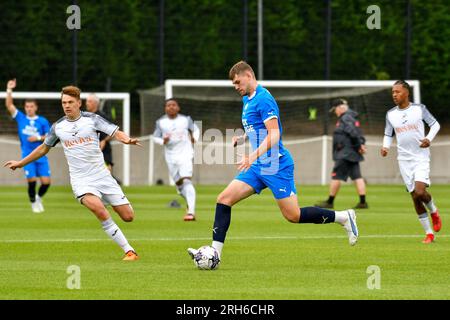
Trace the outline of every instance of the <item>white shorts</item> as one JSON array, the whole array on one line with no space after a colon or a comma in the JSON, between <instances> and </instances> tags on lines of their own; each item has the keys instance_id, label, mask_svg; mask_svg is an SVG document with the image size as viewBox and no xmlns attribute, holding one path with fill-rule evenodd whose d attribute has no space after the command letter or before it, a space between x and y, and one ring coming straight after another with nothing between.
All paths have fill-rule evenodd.
<instances>
[{"instance_id":1,"label":"white shorts","mask_svg":"<svg viewBox=\"0 0 450 320\"><path fill-rule=\"evenodd\" d=\"M110 175L94 182L88 182L72 183L72 189L75 196L80 203L85 195L89 193L94 195L100 198L105 205L118 206L128 204L130 204L128 200L120 187L115 179Z\"/></svg>"},{"instance_id":2,"label":"white shorts","mask_svg":"<svg viewBox=\"0 0 450 320\"><path fill-rule=\"evenodd\" d=\"M176 162L167 162L168 170L169 170L169 174L172 178L174 182L178 182L181 178L190 177L192 177L193 171L193 167L192 160L188 160L190 161Z\"/></svg>"},{"instance_id":3,"label":"white shorts","mask_svg":"<svg viewBox=\"0 0 450 320\"><path fill-rule=\"evenodd\" d=\"M415 187L415 183L416 181L425 183L428 186L432 185L429 177L430 167L430 161L409 161L399 160L399 166L402 177L407 189L410 193L414 191Z\"/></svg>"}]
</instances>

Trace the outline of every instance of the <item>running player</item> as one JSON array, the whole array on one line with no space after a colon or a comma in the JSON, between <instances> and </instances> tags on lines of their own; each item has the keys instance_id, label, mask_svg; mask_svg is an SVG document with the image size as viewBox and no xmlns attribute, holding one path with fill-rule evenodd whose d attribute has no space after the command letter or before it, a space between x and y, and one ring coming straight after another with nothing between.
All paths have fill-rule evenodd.
<instances>
[{"instance_id":1,"label":"running player","mask_svg":"<svg viewBox=\"0 0 450 320\"><path fill-rule=\"evenodd\" d=\"M343 211L333 211L316 207L305 207L299 208L294 179L294 162L288 150L283 146L281 122L277 103L269 91L257 83L253 69L245 61L240 61L229 70L229 78L232 82L236 91L243 97L242 123L253 150L249 155L244 155L238 163L238 170L241 171L217 198L215 217L213 228L213 240L212 245L221 255L227 231L230 225L231 215L231 207L240 201L268 187L272 192L283 216L291 223L308 223L323 224L335 222L343 226L347 233L350 245L355 245L358 237L355 211L351 209ZM189 248L188 252L192 259L197 252L196 249ZM244 141L242 137L233 139L237 143Z\"/></svg>"},{"instance_id":2,"label":"running player","mask_svg":"<svg viewBox=\"0 0 450 320\"><path fill-rule=\"evenodd\" d=\"M180 109L178 101L172 98L165 101L165 115L157 120L153 136L154 142L165 147L165 159L168 167L169 173L176 185L178 193L187 201L187 211L183 221L195 221L195 212L196 192L192 183L193 165L193 143L199 139L199 130L190 117L179 113Z\"/></svg>"},{"instance_id":3,"label":"running player","mask_svg":"<svg viewBox=\"0 0 450 320\"><path fill-rule=\"evenodd\" d=\"M12 92L16 87L16 79L11 79L7 83L6 108L12 117L17 123L18 133L21 145L22 159L27 156L37 147L43 142L50 129L50 124L46 118L37 114L38 108L38 103L34 100L25 100L24 108L25 113L17 109L13 103ZM44 211L44 207L42 203L42 199L48 190L51 182L49 162L47 156L43 157L26 165L24 168L25 175L28 183L28 194L33 213L39 213ZM36 195L36 186L39 178L41 184Z\"/></svg>"},{"instance_id":4,"label":"running player","mask_svg":"<svg viewBox=\"0 0 450 320\"><path fill-rule=\"evenodd\" d=\"M60 141L62 145L69 167L70 179L73 192L78 201L92 212L100 221L103 229L111 239L121 247L125 253L123 260L137 260L138 256L120 229L112 219L104 204L110 204L115 212L126 222L131 222L134 218L134 212L128 200L118 184L104 164L104 159L100 147L97 131L101 131L125 144L140 145L138 139L131 138L123 132L115 125L95 114L81 111L80 89L73 86L67 86L62 89L61 98L65 116L54 123L45 141L26 157L19 161L12 160L5 163L5 167L12 169L20 168L44 156Z\"/></svg>"},{"instance_id":5,"label":"running player","mask_svg":"<svg viewBox=\"0 0 450 320\"><path fill-rule=\"evenodd\" d=\"M381 151L381 156L386 157L392 142L395 133L397 141L397 148L399 168L408 192L411 194L416 212L426 234L426 238L422 242L428 244L433 242L435 237L433 231L439 232L442 224L438 210L431 196L426 189L431 183L429 176L430 168L430 153L429 148L432 141L440 129L440 125L438 122L428 110L425 105L419 104L411 103L409 98L410 92L410 87L408 83L402 80L395 82L392 88L392 94L393 100L396 106L388 111L386 117L386 121L385 134ZM424 122L431 128L429 132L425 137ZM430 211L433 225L432 230L426 208Z\"/></svg>"}]
</instances>

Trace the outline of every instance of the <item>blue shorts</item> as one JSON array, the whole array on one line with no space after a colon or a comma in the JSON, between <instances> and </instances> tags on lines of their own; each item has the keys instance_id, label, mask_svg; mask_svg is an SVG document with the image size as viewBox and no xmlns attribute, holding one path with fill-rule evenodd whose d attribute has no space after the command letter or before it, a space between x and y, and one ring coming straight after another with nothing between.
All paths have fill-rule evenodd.
<instances>
[{"instance_id":1,"label":"blue shorts","mask_svg":"<svg viewBox=\"0 0 450 320\"><path fill-rule=\"evenodd\" d=\"M24 170L26 178L29 179L37 177L50 177L50 169L48 159L45 159L45 161L35 161L24 166Z\"/></svg>"},{"instance_id":2,"label":"blue shorts","mask_svg":"<svg viewBox=\"0 0 450 320\"><path fill-rule=\"evenodd\" d=\"M255 191L258 194L267 187L271 190L276 199L281 199L289 197L297 193L296 190L294 178L294 166L293 164L279 170L274 174L265 174L261 167L257 165L252 165L247 172L242 172L234 178L251 186Z\"/></svg>"}]
</instances>

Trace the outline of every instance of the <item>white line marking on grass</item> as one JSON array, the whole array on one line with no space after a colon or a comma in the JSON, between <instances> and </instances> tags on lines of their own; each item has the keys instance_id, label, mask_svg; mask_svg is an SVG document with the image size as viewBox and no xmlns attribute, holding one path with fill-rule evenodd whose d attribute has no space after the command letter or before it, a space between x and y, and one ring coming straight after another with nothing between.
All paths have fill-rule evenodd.
<instances>
[{"instance_id":1,"label":"white line marking on grass","mask_svg":"<svg viewBox=\"0 0 450 320\"><path fill-rule=\"evenodd\" d=\"M344 239L348 236L340 236L337 235L333 236L274 236L258 237L260 236L252 237L231 237L227 238L228 241L239 240L305 240L328 239ZM0 243L55 243L59 242L63 243L74 242L93 242L112 241L108 238L96 239L85 239L11 239L0 240ZM182 238L132 238L128 241L190 241L211 240L211 237ZM366 235L358 237L360 238L388 239L392 238L419 238L424 237L421 235ZM440 235L436 238L448 238L450 235Z\"/></svg>"}]
</instances>

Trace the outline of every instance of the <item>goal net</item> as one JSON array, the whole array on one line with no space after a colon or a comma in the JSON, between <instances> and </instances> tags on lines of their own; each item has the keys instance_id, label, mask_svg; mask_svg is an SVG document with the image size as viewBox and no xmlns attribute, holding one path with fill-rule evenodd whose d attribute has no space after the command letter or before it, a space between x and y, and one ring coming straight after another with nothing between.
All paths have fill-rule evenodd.
<instances>
[{"instance_id":1,"label":"goal net","mask_svg":"<svg viewBox=\"0 0 450 320\"><path fill-rule=\"evenodd\" d=\"M24 99L35 99L38 105L38 114L47 118L52 124L64 115L61 105L61 92L19 92L13 91L14 104L19 110L23 111ZM130 133L130 97L129 93L96 93L100 101L100 108L115 124L119 125L121 130L128 134ZM12 119L4 106L1 111L0 122L0 147L1 151L0 160L4 162L11 159L11 157L20 158L20 144L17 135L17 129L16 122ZM112 146L114 166L113 172L126 186L130 185L131 176L130 173L130 150L128 145L123 145L113 141ZM52 172L52 179L53 183L58 185L69 184L69 178L67 164L64 157L61 145L59 144L48 155ZM23 184L23 174L20 169L12 174L4 170L0 174L0 183L5 184ZM82 110L85 110L84 105L85 100L89 93L82 93L81 98L83 102ZM6 94L5 92L0 92L0 100L4 101Z\"/></svg>"},{"instance_id":2,"label":"goal net","mask_svg":"<svg viewBox=\"0 0 450 320\"><path fill-rule=\"evenodd\" d=\"M279 106L283 129L284 144L288 147L294 158L296 165L296 181L307 184L326 184L329 180L332 167L331 140L336 121L335 115L329 113L331 101L336 98L345 98L349 103L350 108L358 112L363 131L368 140L369 153L362 165L365 178L374 183L401 183L398 173L395 155L391 154L380 166L379 149L381 145L384 129L386 112L394 106L390 92L395 81L260 81L259 83L268 89L275 98ZM236 160L234 149L230 144L230 137L226 135L228 129L241 128L241 100L229 80L166 80L165 85L152 89L139 91L141 103L141 134L148 136L147 177L148 183L169 182L167 167L165 163L163 148L152 143L151 137L156 120L164 114L164 99L175 97L180 103L181 113L189 115L201 125L203 140L196 144L194 163L194 182L204 184L226 184L236 175L236 169L229 160ZM420 83L416 80L407 80L412 89L412 101L420 104ZM213 139L205 133L215 132Z\"/></svg>"}]
</instances>

